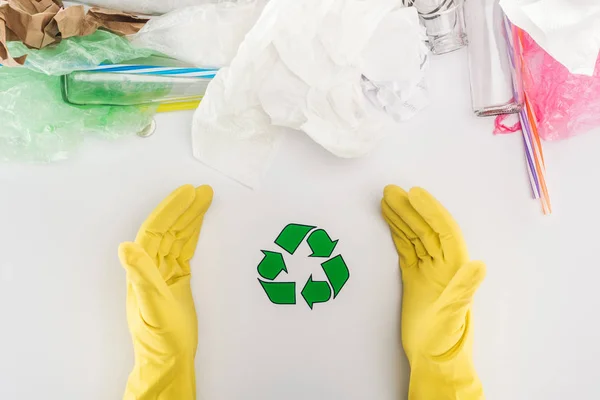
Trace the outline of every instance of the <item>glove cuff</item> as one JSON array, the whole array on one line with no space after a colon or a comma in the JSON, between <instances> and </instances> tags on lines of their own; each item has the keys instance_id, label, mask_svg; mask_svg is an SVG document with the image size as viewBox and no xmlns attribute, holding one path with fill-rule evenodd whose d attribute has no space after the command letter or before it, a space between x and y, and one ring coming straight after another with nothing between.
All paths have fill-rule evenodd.
<instances>
[{"instance_id":1,"label":"glove cuff","mask_svg":"<svg viewBox=\"0 0 600 400\"><path fill-rule=\"evenodd\" d=\"M193 356L189 361L180 355L176 361L166 361L160 365L146 360L137 360L128 380L123 400L196 400L196 394L195 370Z\"/></svg>"},{"instance_id":2,"label":"glove cuff","mask_svg":"<svg viewBox=\"0 0 600 400\"><path fill-rule=\"evenodd\" d=\"M470 355L464 354L452 360L436 360L432 358L422 357L411 361L411 370L409 392L409 400L484 400L483 388L475 370Z\"/></svg>"}]
</instances>

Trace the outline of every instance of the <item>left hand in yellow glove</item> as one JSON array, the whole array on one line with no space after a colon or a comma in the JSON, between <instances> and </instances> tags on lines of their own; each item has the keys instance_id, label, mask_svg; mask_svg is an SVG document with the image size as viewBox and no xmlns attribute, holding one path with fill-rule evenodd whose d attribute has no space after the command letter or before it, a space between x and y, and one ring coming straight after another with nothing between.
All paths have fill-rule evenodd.
<instances>
[{"instance_id":1,"label":"left hand in yellow glove","mask_svg":"<svg viewBox=\"0 0 600 400\"><path fill-rule=\"evenodd\" d=\"M189 261L194 254L204 216L212 201L213 191L208 185L195 188L190 184L177 189L158 206L143 224L138 233L135 242L122 243L119 248L119 258L127 273L127 318L133 341L135 356L135 366L129 377L124 396L125 400L188 400L196 398L194 361L197 345L197 319L190 286L190 270Z\"/></svg>"},{"instance_id":2,"label":"left hand in yellow glove","mask_svg":"<svg viewBox=\"0 0 600 400\"><path fill-rule=\"evenodd\" d=\"M467 249L458 225L443 206L427 192L420 188L412 188L408 193L396 186L391 185L385 188L382 203L383 216L388 223L400 258L403 286L402 311L402 341L411 369L409 400L480 400L484 398L482 386L475 371L472 358L472 334L471 307L474 295L485 275L484 263L469 260Z\"/></svg>"}]
</instances>

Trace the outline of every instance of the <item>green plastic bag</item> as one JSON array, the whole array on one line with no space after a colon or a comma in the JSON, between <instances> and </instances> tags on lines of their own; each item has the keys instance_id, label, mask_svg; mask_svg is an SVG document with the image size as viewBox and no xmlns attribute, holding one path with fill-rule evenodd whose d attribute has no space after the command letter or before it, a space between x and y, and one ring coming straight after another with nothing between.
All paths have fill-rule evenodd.
<instances>
[{"instance_id":1,"label":"green plastic bag","mask_svg":"<svg viewBox=\"0 0 600 400\"><path fill-rule=\"evenodd\" d=\"M88 136L107 138L114 138L143 131L152 122L152 118L156 111L156 106L75 106L64 102L62 98L60 77L42 74L23 68L12 68L0 67L0 159L35 162L49 162L63 159Z\"/></svg>"},{"instance_id":2,"label":"green plastic bag","mask_svg":"<svg viewBox=\"0 0 600 400\"><path fill-rule=\"evenodd\" d=\"M63 40L57 44L40 49L31 49L20 42L8 42L8 46L11 56L16 57L27 54L25 67L34 71L52 75L63 75L73 71L89 69L104 63L112 64L137 58L148 57L156 53L150 50L132 46L127 39L106 31L98 30L93 34L81 37L74 37Z\"/></svg>"}]
</instances>

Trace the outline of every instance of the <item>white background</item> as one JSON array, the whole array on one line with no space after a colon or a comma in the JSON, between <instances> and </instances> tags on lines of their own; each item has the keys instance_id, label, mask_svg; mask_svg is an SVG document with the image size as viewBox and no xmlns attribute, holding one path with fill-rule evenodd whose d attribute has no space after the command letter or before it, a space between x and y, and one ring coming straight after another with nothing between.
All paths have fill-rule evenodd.
<instances>
[{"instance_id":1,"label":"white background","mask_svg":"<svg viewBox=\"0 0 600 400\"><path fill-rule=\"evenodd\" d=\"M407 397L408 367L400 345L399 311L401 288L396 252L378 209L383 187L390 182L406 188L419 184L434 193L451 211L463 229L473 258L486 260L489 273L475 301L475 361L489 400L600 399L600 355L598 225L600 133L591 133L562 142L544 144L554 215L545 218L530 196L520 135L492 136L492 119L478 119L471 114L466 54L462 51L434 58L429 76L433 103L412 120L395 126L379 148L366 158L354 160L337 159L301 134L289 134L258 190L251 191L197 162L191 155L190 132L191 112L158 116L156 135L146 139L133 137L113 142L90 141L68 161L47 166L0 165L0 399L107 400L121 397L134 358L125 315L125 275L116 257L119 242L133 239L144 218L171 190L184 183L213 185L215 200L207 215L193 265L193 288L199 319L199 346L196 362L199 400L393 400ZM301 298L297 306L271 305L255 278L261 249L269 249L278 232L289 222L319 225L340 241L337 250L344 255L352 275L337 299L309 310ZM316 266L295 258L289 266L291 277L304 280Z\"/></svg>"}]
</instances>

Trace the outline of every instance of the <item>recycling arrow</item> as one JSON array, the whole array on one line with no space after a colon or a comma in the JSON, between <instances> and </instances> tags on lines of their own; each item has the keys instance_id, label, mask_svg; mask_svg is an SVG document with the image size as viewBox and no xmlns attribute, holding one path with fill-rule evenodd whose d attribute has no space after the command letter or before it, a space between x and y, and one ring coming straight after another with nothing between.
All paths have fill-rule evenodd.
<instances>
[{"instance_id":1,"label":"recycling arrow","mask_svg":"<svg viewBox=\"0 0 600 400\"><path fill-rule=\"evenodd\" d=\"M328 279L332 286L334 292L333 296L335 299L349 278L349 271L341 255L338 255L333 258L321 264L322 267Z\"/></svg>"},{"instance_id":2,"label":"recycling arrow","mask_svg":"<svg viewBox=\"0 0 600 400\"><path fill-rule=\"evenodd\" d=\"M301 293L303 298L304 298L310 308L313 309L313 304L318 303L323 303L328 301L331 297L331 289L329 285L326 281L313 281L311 275L305 285Z\"/></svg>"},{"instance_id":3,"label":"recycling arrow","mask_svg":"<svg viewBox=\"0 0 600 400\"><path fill-rule=\"evenodd\" d=\"M260 263L257 268L260 275L262 277L269 280L273 280L283 271L287 273L285 262L281 253L274 252L262 250L264 257Z\"/></svg>"},{"instance_id":4,"label":"recycling arrow","mask_svg":"<svg viewBox=\"0 0 600 400\"><path fill-rule=\"evenodd\" d=\"M293 255L302 242L306 236L315 226L302 225L298 224L288 224L282 231L279 235L275 241L277 245L289 253Z\"/></svg>"},{"instance_id":5,"label":"recycling arrow","mask_svg":"<svg viewBox=\"0 0 600 400\"><path fill-rule=\"evenodd\" d=\"M330 258L336 248L339 240L332 240L326 231L311 225L293 224L287 224L279 234L274 243L290 255L294 255L305 240L312 253L308 256L312 258L329 258L320 265L327 279L328 280L313 280L313 274L309 276L300 293L311 310L318 303L324 303L336 298L349 279L350 272L341 254ZM258 265L257 270L260 276L259 281L268 298L272 303L280 305L288 304L296 304L296 282L279 282L275 280L281 276L281 272L288 272L283 254L277 251L261 250L263 257Z\"/></svg>"},{"instance_id":6,"label":"recycling arrow","mask_svg":"<svg viewBox=\"0 0 600 400\"><path fill-rule=\"evenodd\" d=\"M329 257L334 250L339 240L332 241L327 232L322 229L319 229L312 232L308 238L307 242L312 251L311 257Z\"/></svg>"},{"instance_id":7,"label":"recycling arrow","mask_svg":"<svg viewBox=\"0 0 600 400\"><path fill-rule=\"evenodd\" d=\"M296 297L295 282L266 282L258 279L263 288L267 295L270 301L275 304L296 304Z\"/></svg>"}]
</instances>

